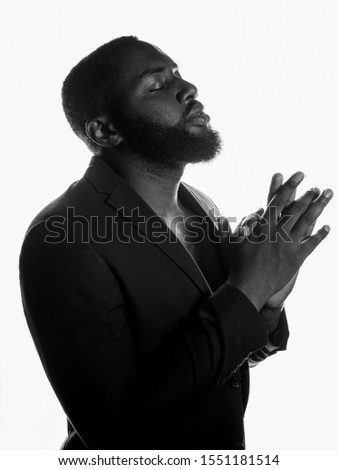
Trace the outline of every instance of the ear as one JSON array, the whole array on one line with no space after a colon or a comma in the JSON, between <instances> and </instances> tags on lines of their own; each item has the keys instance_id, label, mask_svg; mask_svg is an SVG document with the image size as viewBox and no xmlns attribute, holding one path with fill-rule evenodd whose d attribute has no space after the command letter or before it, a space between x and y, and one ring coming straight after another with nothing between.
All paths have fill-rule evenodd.
<instances>
[{"instance_id":1,"label":"ear","mask_svg":"<svg viewBox=\"0 0 338 470\"><path fill-rule=\"evenodd\" d=\"M112 122L110 117L105 115L101 115L91 120L86 123L86 134L93 142L99 146L104 147L116 147L123 139L122 137L115 128Z\"/></svg>"}]
</instances>

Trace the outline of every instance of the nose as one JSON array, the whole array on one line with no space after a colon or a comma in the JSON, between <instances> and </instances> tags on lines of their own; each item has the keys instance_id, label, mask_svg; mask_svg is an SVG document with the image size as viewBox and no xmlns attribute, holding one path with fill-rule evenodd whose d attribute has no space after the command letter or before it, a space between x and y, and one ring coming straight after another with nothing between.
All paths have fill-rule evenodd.
<instances>
[{"instance_id":1,"label":"nose","mask_svg":"<svg viewBox=\"0 0 338 470\"><path fill-rule=\"evenodd\" d=\"M188 102L191 100L196 99L198 94L198 90L196 86L191 83L181 79L177 94L177 100L181 103L183 104Z\"/></svg>"}]
</instances>

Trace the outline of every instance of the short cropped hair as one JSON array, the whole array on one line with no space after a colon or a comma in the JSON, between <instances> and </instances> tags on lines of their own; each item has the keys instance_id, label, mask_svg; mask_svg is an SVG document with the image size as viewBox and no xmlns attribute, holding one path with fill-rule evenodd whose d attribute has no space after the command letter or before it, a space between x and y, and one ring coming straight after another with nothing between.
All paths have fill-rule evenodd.
<instances>
[{"instance_id":1,"label":"short cropped hair","mask_svg":"<svg viewBox=\"0 0 338 470\"><path fill-rule=\"evenodd\" d=\"M121 71L114 62L114 53L122 47L139 40L136 36L124 36L115 39L101 46L84 58L76 65L72 69L65 79L62 88L62 106L67 119L71 127L77 136L84 141L91 151L96 152L98 148L91 139L86 135L86 123L95 117L103 110L107 110L107 105L111 104L114 99L119 79L121 75Z\"/></svg>"}]
</instances>

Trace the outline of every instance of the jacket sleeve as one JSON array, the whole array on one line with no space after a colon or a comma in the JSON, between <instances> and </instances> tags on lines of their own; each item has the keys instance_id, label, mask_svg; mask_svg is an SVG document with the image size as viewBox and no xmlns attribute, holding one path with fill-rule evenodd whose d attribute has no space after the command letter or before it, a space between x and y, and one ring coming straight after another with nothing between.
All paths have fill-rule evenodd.
<instances>
[{"instance_id":1,"label":"jacket sleeve","mask_svg":"<svg viewBox=\"0 0 338 470\"><path fill-rule=\"evenodd\" d=\"M289 336L289 332L286 314L283 307L277 328L273 332L268 335L268 343L262 348L254 352L249 356L248 361L250 367L253 367L268 357L275 354L279 351L283 351L286 350Z\"/></svg>"},{"instance_id":2,"label":"jacket sleeve","mask_svg":"<svg viewBox=\"0 0 338 470\"><path fill-rule=\"evenodd\" d=\"M248 364L251 369L267 358L275 354L280 351L285 351L287 348L287 344L289 336L289 332L286 314L283 307L277 328L273 332L268 335L268 341L266 345L252 353L248 357ZM237 372L241 364L239 364L234 372Z\"/></svg>"},{"instance_id":3,"label":"jacket sleeve","mask_svg":"<svg viewBox=\"0 0 338 470\"><path fill-rule=\"evenodd\" d=\"M223 263L227 271L230 272L232 264L235 262L232 252L230 239L234 236L229 222L225 217L221 215L219 210L212 200L200 191L190 186L190 189L193 190L200 203L213 221L219 236L222 240L222 253ZM268 335L268 341L263 347L249 355L248 360L249 367L254 367L260 362L264 360L268 357L286 349L289 336L289 331L285 309L283 308L277 328L273 332Z\"/></svg>"},{"instance_id":4,"label":"jacket sleeve","mask_svg":"<svg viewBox=\"0 0 338 470\"><path fill-rule=\"evenodd\" d=\"M224 284L204 302L155 352L140 360L123 293L113 272L89 243L45 243L44 238L44 223L39 223L26 235L20 258L20 276L23 304L28 324L46 373L70 421L88 448L93 449L121 448L126 436L142 436L146 427L154 433L163 422L170 424L188 414L192 408L218 387L254 352L264 347L268 341L268 334L262 318L247 297L234 287Z\"/></svg>"}]
</instances>

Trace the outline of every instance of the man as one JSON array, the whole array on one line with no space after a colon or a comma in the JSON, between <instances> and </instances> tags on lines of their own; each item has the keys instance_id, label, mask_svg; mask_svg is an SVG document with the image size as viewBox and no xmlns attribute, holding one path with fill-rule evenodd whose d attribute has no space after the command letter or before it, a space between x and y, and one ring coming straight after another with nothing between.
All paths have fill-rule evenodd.
<instances>
[{"instance_id":1,"label":"man","mask_svg":"<svg viewBox=\"0 0 338 470\"><path fill-rule=\"evenodd\" d=\"M293 287L301 264L327 234L327 225L311 236L315 221L332 196L331 189L321 193L315 187L294 202L295 189L304 176L299 171L284 184L279 173L272 178L268 208L245 219L236 235L231 235L227 223L208 196L180 181L186 164L210 160L221 150L220 136L210 126L208 117L197 99L197 88L182 78L175 63L158 48L132 37L122 37L100 47L73 68L63 85L63 105L68 120L77 135L84 140L94 155L84 176L36 217L27 232L20 260L22 297L27 321L47 375L67 415L69 433L62 449L244 449L243 418L248 399L249 381L248 367L286 347L288 332L283 302Z\"/></svg>"}]
</instances>

